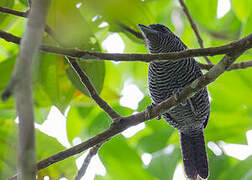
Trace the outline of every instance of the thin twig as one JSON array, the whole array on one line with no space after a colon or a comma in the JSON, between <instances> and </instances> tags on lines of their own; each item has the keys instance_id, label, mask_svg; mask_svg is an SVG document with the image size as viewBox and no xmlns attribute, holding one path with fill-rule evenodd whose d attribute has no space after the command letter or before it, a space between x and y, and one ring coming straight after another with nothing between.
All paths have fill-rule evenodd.
<instances>
[{"instance_id":1,"label":"thin twig","mask_svg":"<svg viewBox=\"0 0 252 180\"><path fill-rule=\"evenodd\" d=\"M189 21L192 28L197 38L199 44L201 48L204 48L203 43L203 42L202 38L201 38L197 27L195 23L194 23L192 18L190 14L188 9L183 1L184 0L179 0L180 3L186 16ZM207 56L203 56L206 61L208 64L212 64L212 63L208 57Z\"/></svg>"},{"instance_id":2,"label":"thin twig","mask_svg":"<svg viewBox=\"0 0 252 180\"><path fill-rule=\"evenodd\" d=\"M14 10L6 8L0 6L0 12L9 14L13 15L27 18L28 15L30 11L30 9L25 12ZM45 27L45 32L49 33L47 34L52 34L53 36L51 37L55 37L53 34L53 32L51 28L47 25ZM29 8L31 5L32 1L30 0L28 0L28 2Z\"/></svg>"},{"instance_id":3,"label":"thin twig","mask_svg":"<svg viewBox=\"0 0 252 180\"><path fill-rule=\"evenodd\" d=\"M117 23L120 27L132 34L136 37L140 39L143 39L143 37L142 33L136 31L122 23Z\"/></svg>"},{"instance_id":4,"label":"thin twig","mask_svg":"<svg viewBox=\"0 0 252 180\"><path fill-rule=\"evenodd\" d=\"M17 16L23 17L27 17L28 13L28 10L27 12L23 12L10 9L6 8L0 6L0 12L10 14Z\"/></svg>"},{"instance_id":5,"label":"thin twig","mask_svg":"<svg viewBox=\"0 0 252 180\"><path fill-rule=\"evenodd\" d=\"M119 118L121 116L109 106L106 101L105 101L100 97L95 89L92 84L85 72L81 69L76 59L69 57L67 57L68 61L79 77L81 81L86 87L88 90L90 94L90 95L101 108L113 119Z\"/></svg>"},{"instance_id":6,"label":"thin twig","mask_svg":"<svg viewBox=\"0 0 252 180\"><path fill-rule=\"evenodd\" d=\"M207 56L211 56L230 53L241 47L245 49L249 46L247 42L251 38L252 34L251 34L241 39L234 41L228 44L222 46L206 48L192 49L188 49L183 51L166 53L154 54L133 54L115 53L111 53L91 52L82 50L67 48L63 48L59 47L42 45L39 49L45 52L78 58L81 60L89 60L91 59L103 61L105 60L116 61L128 61L151 62L156 62L167 61L167 60L171 61L175 61L191 57ZM0 30L0 38L4 39L7 41L19 44L21 39L9 33Z\"/></svg>"},{"instance_id":7,"label":"thin twig","mask_svg":"<svg viewBox=\"0 0 252 180\"><path fill-rule=\"evenodd\" d=\"M85 174L89 164L90 164L91 160L93 157L94 156L97 154L99 148L101 147L102 143L99 144L95 146L91 149L90 150L85 159L84 160L84 161L81 167L78 172L77 177L76 175L75 180L80 180Z\"/></svg>"},{"instance_id":8,"label":"thin twig","mask_svg":"<svg viewBox=\"0 0 252 180\"><path fill-rule=\"evenodd\" d=\"M233 64L226 70L228 71L234 70L245 69L251 67L252 67L252 60L248 61L244 61ZM200 65L201 69L209 70L215 65L213 64L207 64L197 63Z\"/></svg>"}]
</instances>

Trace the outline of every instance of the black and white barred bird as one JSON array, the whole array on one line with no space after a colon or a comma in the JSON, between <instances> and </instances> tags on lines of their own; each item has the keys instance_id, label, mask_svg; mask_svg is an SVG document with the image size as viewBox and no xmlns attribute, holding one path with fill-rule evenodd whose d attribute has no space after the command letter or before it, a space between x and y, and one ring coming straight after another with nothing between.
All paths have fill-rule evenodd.
<instances>
[{"instance_id":1,"label":"black and white barred bird","mask_svg":"<svg viewBox=\"0 0 252 180\"><path fill-rule=\"evenodd\" d=\"M205 88L198 92L193 96L166 113L162 114L163 117L168 123L179 131L180 142L185 172L188 178L193 180L199 177L206 179L209 173L207 156L206 153L203 131L208 122L210 111L210 107L207 89ZM173 62L169 61L155 62L150 63L148 75L149 89L152 100L154 105L163 101L169 97L178 93L186 86L202 75L202 73L199 66L193 58L188 58ZM157 24L153 24L146 26L139 24L139 27L143 35L147 47L150 53L164 53L180 51L187 49L186 45L164 25Z\"/></svg>"}]
</instances>

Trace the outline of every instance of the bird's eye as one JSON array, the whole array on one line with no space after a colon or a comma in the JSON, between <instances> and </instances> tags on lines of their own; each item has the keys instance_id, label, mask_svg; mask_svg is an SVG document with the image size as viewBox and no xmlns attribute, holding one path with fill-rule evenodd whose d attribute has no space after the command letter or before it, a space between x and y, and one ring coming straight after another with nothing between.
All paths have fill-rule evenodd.
<instances>
[{"instance_id":1,"label":"bird's eye","mask_svg":"<svg viewBox=\"0 0 252 180\"><path fill-rule=\"evenodd\" d=\"M167 32L167 28L165 27L161 27L160 30L161 32L166 33Z\"/></svg>"}]
</instances>

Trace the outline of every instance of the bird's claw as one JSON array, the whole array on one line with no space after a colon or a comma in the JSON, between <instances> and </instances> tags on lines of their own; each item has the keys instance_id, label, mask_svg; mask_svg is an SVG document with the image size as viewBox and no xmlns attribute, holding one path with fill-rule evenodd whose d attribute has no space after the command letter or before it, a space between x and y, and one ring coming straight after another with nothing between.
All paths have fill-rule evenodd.
<instances>
[{"instance_id":1,"label":"bird's claw","mask_svg":"<svg viewBox=\"0 0 252 180\"><path fill-rule=\"evenodd\" d=\"M173 94L176 100L178 100L178 95L181 91L183 88L179 88L181 89L175 89L173 92ZM180 103L183 107L184 106L187 104L187 100L184 101Z\"/></svg>"},{"instance_id":2,"label":"bird's claw","mask_svg":"<svg viewBox=\"0 0 252 180\"><path fill-rule=\"evenodd\" d=\"M147 108L147 118L151 117L150 116L151 109L155 106L156 106L153 102L151 105L147 106L146 110ZM161 118L161 115L160 115L155 118L158 120L162 119Z\"/></svg>"}]
</instances>

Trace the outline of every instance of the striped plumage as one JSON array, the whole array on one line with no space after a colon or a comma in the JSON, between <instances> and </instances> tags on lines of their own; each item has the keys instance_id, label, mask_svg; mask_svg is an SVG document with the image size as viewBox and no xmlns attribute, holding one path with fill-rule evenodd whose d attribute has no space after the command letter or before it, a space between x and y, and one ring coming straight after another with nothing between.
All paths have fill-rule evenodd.
<instances>
[{"instance_id":1,"label":"striped plumage","mask_svg":"<svg viewBox=\"0 0 252 180\"><path fill-rule=\"evenodd\" d=\"M190 179L195 179L199 176L203 178L208 178L208 166L203 131L207 124L210 112L210 108L207 90L204 88L198 92L192 97L188 99L184 102L178 105L168 112L162 115L163 117L168 123L179 131L181 148L183 157L184 167L186 174ZM189 58L173 62L166 61L164 62L154 62L150 63L149 68L148 78L150 95L154 104L160 103L162 101L173 95L176 95L184 87L200 76L203 76L199 66L193 58ZM179 51L187 49L183 42L166 27L159 24L153 24L148 27L143 25L139 25L144 37L148 49L150 53L163 53Z\"/></svg>"}]
</instances>

